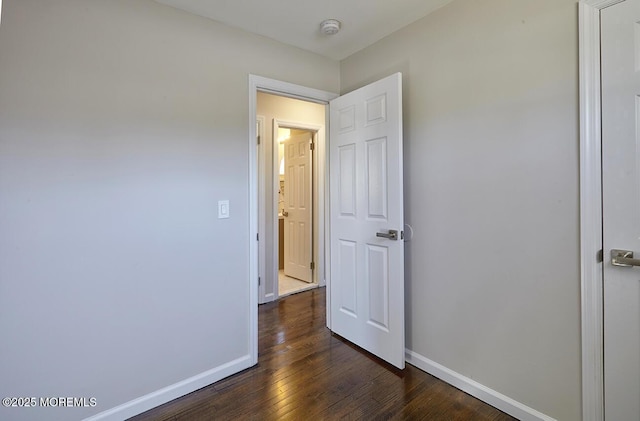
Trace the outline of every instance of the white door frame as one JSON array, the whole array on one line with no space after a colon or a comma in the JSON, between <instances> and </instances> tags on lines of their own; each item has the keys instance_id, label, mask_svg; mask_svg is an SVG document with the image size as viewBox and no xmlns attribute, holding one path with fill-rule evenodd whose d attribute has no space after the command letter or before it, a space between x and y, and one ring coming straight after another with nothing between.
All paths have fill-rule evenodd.
<instances>
[{"instance_id":1,"label":"white door frame","mask_svg":"<svg viewBox=\"0 0 640 421\"><path fill-rule=\"evenodd\" d=\"M258 255L258 221L259 217L258 206L259 202L258 167L256 142L257 95L259 91L321 104L326 104L339 95L338 94L249 74L249 134L248 138L249 198L249 251L249 318L250 326L248 339L252 364L257 364L258 358L258 278L259 274ZM326 193L326 177L327 173L325 167L329 163L324 158L326 154L325 147L330 140L326 137L325 144L318 148L318 154L320 158L318 169L318 193L325 206L329 202L325 199ZM324 217L319 219L321 232L328 232L324 227L328 226L328 212L322 208ZM325 278L329 272L329 261L325 258L324 267ZM325 248L329 243L326 239L326 235L320 235L319 241L324 240ZM324 278L328 288L330 287L329 280ZM325 122L328 122L328 110L327 108ZM323 262L318 262L319 267Z\"/></svg>"},{"instance_id":2,"label":"white door frame","mask_svg":"<svg viewBox=\"0 0 640 421\"><path fill-rule=\"evenodd\" d=\"M258 177L265 172L265 168L266 160L264 148L265 131L265 117L256 115L257 129L258 149L256 158L257 160L257 170ZM266 217L265 212L261 212L262 209L266 209L266 195L264 189L259 189L258 192L257 204L258 208L258 232L265 233ZM258 242L258 276L261 277L266 272L265 249L265 243L264 242ZM265 279L259 279L258 285L259 293L258 291L259 304L262 304L260 297L265 297Z\"/></svg>"},{"instance_id":3,"label":"white door frame","mask_svg":"<svg viewBox=\"0 0 640 421\"><path fill-rule=\"evenodd\" d=\"M320 160L320 153L312 153L312 184L313 188L312 205L312 260L317 266L312 272L312 283L321 286L325 285L324 265L317 263L325 260L324 236L319 234L323 232L324 225L322 209L317 209L324 201L325 183L321 183ZM316 144L316 152L323 146L326 151L326 140L325 125L318 125L300 122L288 121L275 118L273 124L273 138L274 143L273 164L274 171L272 180L274 193L272 210L274 215L278 215L278 199L279 179L275 174L279 166L277 150L277 132L281 128L305 130L313 133L312 142ZM278 297L278 253L274 253L272 262L275 290L274 299ZM278 236L274 235L272 241L273 250L279 250L279 241Z\"/></svg>"},{"instance_id":4,"label":"white door frame","mask_svg":"<svg viewBox=\"0 0 640 421\"><path fill-rule=\"evenodd\" d=\"M604 415L603 293L602 206L602 183L601 160L602 156L601 111L600 10L626 0L579 0L579 58L580 80L580 199L581 267L582 375L582 419L586 421L603 421Z\"/></svg>"}]
</instances>

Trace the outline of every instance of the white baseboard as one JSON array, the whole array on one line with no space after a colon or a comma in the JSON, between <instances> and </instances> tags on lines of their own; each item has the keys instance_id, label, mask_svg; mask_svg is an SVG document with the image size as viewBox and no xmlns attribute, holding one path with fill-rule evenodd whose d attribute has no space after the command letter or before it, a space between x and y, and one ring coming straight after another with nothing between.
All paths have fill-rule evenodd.
<instances>
[{"instance_id":1,"label":"white baseboard","mask_svg":"<svg viewBox=\"0 0 640 421\"><path fill-rule=\"evenodd\" d=\"M251 359L250 355L246 355L230 362L156 391L100 413L86 419L83 421L120 421L134 416L209 385L238 372L250 367L251 365Z\"/></svg>"},{"instance_id":2,"label":"white baseboard","mask_svg":"<svg viewBox=\"0 0 640 421\"><path fill-rule=\"evenodd\" d=\"M475 381L443 366L425 357L410 350L406 349L406 362L430 374L492 406L522 421L556 421L556 420L506 396Z\"/></svg>"}]
</instances>

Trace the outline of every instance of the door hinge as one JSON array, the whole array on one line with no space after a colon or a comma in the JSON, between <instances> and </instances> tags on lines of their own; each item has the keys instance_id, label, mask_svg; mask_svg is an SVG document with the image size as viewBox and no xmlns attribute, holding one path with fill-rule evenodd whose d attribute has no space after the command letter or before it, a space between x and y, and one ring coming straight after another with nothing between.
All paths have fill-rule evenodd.
<instances>
[{"instance_id":1,"label":"door hinge","mask_svg":"<svg viewBox=\"0 0 640 421\"><path fill-rule=\"evenodd\" d=\"M259 134L257 137L257 144L260 145L261 141L261 137Z\"/></svg>"},{"instance_id":2,"label":"door hinge","mask_svg":"<svg viewBox=\"0 0 640 421\"><path fill-rule=\"evenodd\" d=\"M310 150L312 150L312 152L315 148L315 143L311 142L310 145Z\"/></svg>"},{"instance_id":3,"label":"door hinge","mask_svg":"<svg viewBox=\"0 0 640 421\"><path fill-rule=\"evenodd\" d=\"M597 263L602 263L603 261L603 251L601 248L597 253L596 260L597 258Z\"/></svg>"},{"instance_id":4,"label":"door hinge","mask_svg":"<svg viewBox=\"0 0 640 421\"><path fill-rule=\"evenodd\" d=\"M314 270L315 266L314 262L311 262L310 265L310 269L313 270Z\"/></svg>"},{"instance_id":5,"label":"door hinge","mask_svg":"<svg viewBox=\"0 0 640 421\"><path fill-rule=\"evenodd\" d=\"M261 277L258 277L258 286L262 285L261 284Z\"/></svg>"},{"instance_id":6,"label":"door hinge","mask_svg":"<svg viewBox=\"0 0 640 421\"><path fill-rule=\"evenodd\" d=\"M256 241L259 241L259 233L257 233L256 236Z\"/></svg>"},{"instance_id":7,"label":"door hinge","mask_svg":"<svg viewBox=\"0 0 640 421\"><path fill-rule=\"evenodd\" d=\"M404 238L404 231L400 231L400 239L403 240Z\"/></svg>"}]
</instances>

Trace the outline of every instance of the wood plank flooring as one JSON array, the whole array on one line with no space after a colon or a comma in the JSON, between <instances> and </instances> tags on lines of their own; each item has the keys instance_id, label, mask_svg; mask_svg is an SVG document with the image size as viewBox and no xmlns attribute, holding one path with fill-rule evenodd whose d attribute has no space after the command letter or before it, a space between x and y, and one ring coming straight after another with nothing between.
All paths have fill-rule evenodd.
<instances>
[{"instance_id":1,"label":"wood plank flooring","mask_svg":"<svg viewBox=\"0 0 640 421\"><path fill-rule=\"evenodd\" d=\"M325 287L285 297L277 302L262 305L259 309L259 364L254 367L132 418L133 421L252 420L487 420L505 421L513 418L410 365L401 371L370 355L330 332L325 325Z\"/></svg>"}]
</instances>

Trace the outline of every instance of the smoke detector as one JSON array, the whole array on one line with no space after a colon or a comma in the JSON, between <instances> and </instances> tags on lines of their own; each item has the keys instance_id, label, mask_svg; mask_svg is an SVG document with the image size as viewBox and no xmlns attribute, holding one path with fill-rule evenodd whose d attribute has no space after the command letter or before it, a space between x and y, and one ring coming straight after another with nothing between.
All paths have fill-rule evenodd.
<instances>
[{"instance_id":1,"label":"smoke detector","mask_svg":"<svg viewBox=\"0 0 640 421\"><path fill-rule=\"evenodd\" d=\"M335 19L328 19L323 21L320 25L321 32L325 35L333 35L340 31L341 26L341 22Z\"/></svg>"}]
</instances>

